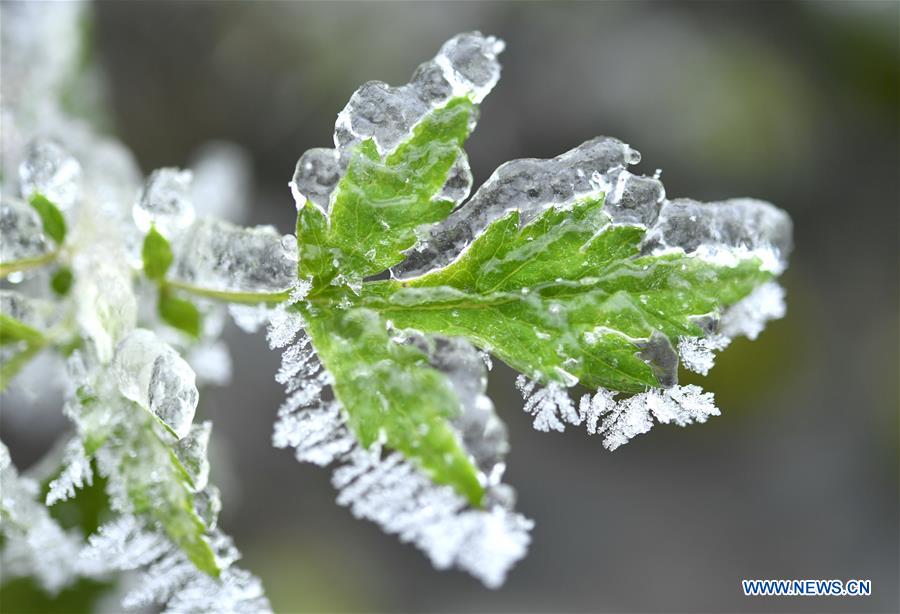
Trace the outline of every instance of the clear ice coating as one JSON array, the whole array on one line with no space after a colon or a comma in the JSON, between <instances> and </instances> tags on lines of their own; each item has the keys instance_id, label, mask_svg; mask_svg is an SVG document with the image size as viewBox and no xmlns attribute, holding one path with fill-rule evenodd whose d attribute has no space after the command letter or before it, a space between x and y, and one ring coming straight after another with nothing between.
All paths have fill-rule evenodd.
<instances>
[{"instance_id":1,"label":"clear ice coating","mask_svg":"<svg viewBox=\"0 0 900 614\"><path fill-rule=\"evenodd\" d=\"M179 461L186 471L191 480L192 491L197 492L206 488L208 484L210 465L207 454L212 428L212 424L209 420L200 423L191 425L187 435L174 445L174 452Z\"/></svg>"},{"instance_id":2,"label":"clear ice coating","mask_svg":"<svg viewBox=\"0 0 900 614\"><path fill-rule=\"evenodd\" d=\"M331 195L349 161L349 155L359 143L371 137L382 155L391 151L410 136L414 127L431 111L446 104L452 98L466 96L478 104L489 93L499 79L500 67L497 57L505 45L497 38L473 32L458 35L446 42L435 58L418 66L409 84L396 87L377 81L370 81L359 88L338 116L334 135L335 149L315 148L303 154L297 164L290 188L299 207L307 198L327 211ZM456 163L440 196L458 203L468 196L472 180L467 161L463 155Z\"/></svg>"},{"instance_id":3,"label":"clear ice coating","mask_svg":"<svg viewBox=\"0 0 900 614\"><path fill-rule=\"evenodd\" d=\"M447 377L460 401L461 407L460 414L451 420L451 424L459 434L466 449L483 475L491 481L496 482L502 477L505 457L509 450L507 427L497 415L493 403L486 394L487 382L487 369L481 354L465 339L457 337L426 336L410 333L409 340L426 353L431 365Z\"/></svg>"},{"instance_id":4,"label":"clear ice coating","mask_svg":"<svg viewBox=\"0 0 900 614\"><path fill-rule=\"evenodd\" d=\"M179 281L205 289L223 292L263 293L284 291L292 287L296 280L296 253L289 253L283 242L283 236L270 226L242 228L220 220L199 218L178 239L174 250L176 257L172 270L172 276Z\"/></svg>"},{"instance_id":5,"label":"clear ice coating","mask_svg":"<svg viewBox=\"0 0 900 614\"><path fill-rule=\"evenodd\" d=\"M643 251L650 253L658 253L673 249L680 249L687 253L725 265L732 264L739 258L755 256L761 259L764 268L777 274L784 270L792 245L792 223L788 214L766 202L747 198L741 198L717 202L703 203L688 199L668 200L662 203L656 223L650 227L644 241Z\"/></svg>"},{"instance_id":6,"label":"clear ice coating","mask_svg":"<svg viewBox=\"0 0 900 614\"><path fill-rule=\"evenodd\" d=\"M147 233L154 224L159 232L170 239L188 227L194 219L195 215L191 197L192 171L174 168L160 168L150 174L132 210L134 222L142 233Z\"/></svg>"},{"instance_id":7,"label":"clear ice coating","mask_svg":"<svg viewBox=\"0 0 900 614\"><path fill-rule=\"evenodd\" d=\"M554 158L514 160L501 165L468 201L444 220L428 229L422 242L410 251L406 260L393 269L396 276L411 277L448 264L493 221L511 210L518 210L525 224L551 206L563 206L579 199L607 194L605 209L614 222L649 224L654 220L664 193L661 182L653 178L637 177L623 170L625 166L640 159L639 154L625 143L613 138L598 137Z\"/></svg>"},{"instance_id":8,"label":"clear ice coating","mask_svg":"<svg viewBox=\"0 0 900 614\"><path fill-rule=\"evenodd\" d=\"M64 211L73 208L81 197L82 187L82 168L78 161L59 143L50 139L41 138L33 141L28 145L18 169L20 192L23 197L27 199L33 194L40 193Z\"/></svg>"},{"instance_id":9,"label":"clear ice coating","mask_svg":"<svg viewBox=\"0 0 900 614\"><path fill-rule=\"evenodd\" d=\"M189 434L199 397L195 382L195 374L179 354L150 330L136 329L127 335L117 346L113 362L113 369L122 395L150 411L180 440Z\"/></svg>"},{"instance_id":10,"label":"clear ice coating","mask_svg":"<svg viewBox=\"0 0 900 614\"><path fill-rule=\"evenodd\" d=\"M39 257L50 251L50 245L44 234L42 222L36 211L28 204L22 201L4 196L0 202L0 262L7 263Z\"/></svg>"}]
</instances>

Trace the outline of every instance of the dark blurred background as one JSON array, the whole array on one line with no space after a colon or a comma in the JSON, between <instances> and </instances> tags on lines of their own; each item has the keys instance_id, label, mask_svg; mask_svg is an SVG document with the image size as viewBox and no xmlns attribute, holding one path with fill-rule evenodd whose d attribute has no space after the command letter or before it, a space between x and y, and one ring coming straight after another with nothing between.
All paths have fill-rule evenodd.
<instances>
[{"instance_id":1,"label":"dark blurred background","mask_svg":"<svg viewBox=\"0 0 900 614\"><path fill-rule=\"evenodd\" d=\"M232 385L206 391L200 414L214 420L214 476L226 494L222 523L244 552L245 566L260 575L279 612L434 611L524 612L655 611L898 611L898 202L898 76L900 5L896 2L483 3L103 2L95 5L95 51L108 76L115 131L136 154L145 172L162 165L186 165L194 149L209 139L227 139L247 148L254 162L255 194L249 220L291 232L295 210L287 186L298 156L309 147L330 145L335 116L358 85L373 78L399 85L451 35L474 28L506 39L502 80L483 105L480 125L467 145L477 185L509 158L554 156L598 134L618 137L642 151L641 173L662 169L669 196L708 199L750 195L774 202L794 216L796 248L784 283L788 290L788 317L771 325L755 343L740 340L720 356L704 387L715 392L724 416L685 430L663 425L612 454L576 428L562 435L533 432L508 369L499 364L492 372L490 391L510 430L512 446L507 481L519 490L519 510L537 521L531 551L501 590L491 592L460 572L436 572L419 552L336 506L328 471L295 462L291 452L270 447L271 428L283 391L273 379L279 360L260 337L229 330L235 375ZM741 578L871 578L874 594L867 598L744 598ZM23 460L54 438L5 425Z\"/></svg>"}]
</instances>

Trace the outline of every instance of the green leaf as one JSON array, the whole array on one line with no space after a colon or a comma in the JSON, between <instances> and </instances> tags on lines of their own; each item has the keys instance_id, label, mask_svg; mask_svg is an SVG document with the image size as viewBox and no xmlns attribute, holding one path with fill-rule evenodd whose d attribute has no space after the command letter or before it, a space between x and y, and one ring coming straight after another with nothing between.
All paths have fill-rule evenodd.
<instances>
[{"instance_id":1,"label":"green leaf","mask_svg":"<svg viewBox=\"0 0 900 614\"><path fill-rule=\"evenodd\" d=\"M30 204L38 213L42 221L45 234L51 238L58 244L62 244L65 238L67 230L64 217L60 210L51 201L41 194L35 192L29 199Z\"/></svg>"},{"instance_id":2,"label":"green leaf","mask_svg":"<svg viewBox=\"0 0 900 614\"><path fill-rule=\"evenodd\" d=\"M189 301L176 296L166 287L161 287L159 292L158 311L161 318L168 324L196 338L200 336L202 319L199 311L195 305Z\"/></svg>"},{"instance_id":3,"label":"green leaf","mask_svg":"<svg viewBox=\"0 0 900 614\"><path fill-rule=\"evenodd\" d=\"M52 289L57 295L62 296L67 295L71 288L74 278L72 271L67 267L62 267L53 274L50 284Z\"/></svg>"},{"instance_id":4,"label":"green leaf","mask_svg":"<svg viewBox=\"0 0 900 614\"><path fill-rule=\"evenodd\" d=\"M320 256L329 251L340 256L340 271L360 277L380 272L404 259L403 252L417 242L415 231L419 226L443 220L451 211L455 203L437 198L455 161L464 154L462 144L468 135L475 106L469 99L464 97L454 99L426 116L414 129L412 137L382 160L372 139L361 142L353 154L346 173L337 185L327 230L308 209L311 205L301 208L301 223L320 229L306 234L298 225L298 239L302 250L315 248ZM325 264L321 258L314 258L314 263L307 266L315 270Z\"/></svg>"},{"instance_id":5,"label":"green leaf","mask_svg":"<svg viewBox=\"0 0 900 614\"><path fill-rule=\"evenodd\" d=\"M639 247L645 230L641 227L609 224L601 199L582 200L569 207L551 208L521 229L518 211L493 222L456 261L443 269L409 281L376 282L364 285L360 299L398 327L464 337L535 379L572 384L574 379L591 388L603 387L629 393L660 386L659 372L665 365L654 364L652 353L641 352L665 335L670 345L668 351L673 357L679 336L704 334L693 319L736 302L772 275L762 270L757 259L747 259L732 267L717 266L685 255L640 256Z\"/></svg>"},{"instance_id":6,"label":"green leaf","mask_svg":"<svg viewBox=\"0 0 900 614\"><path fill-rule=\"evenodd\" d=\"M30 345L35 344L42 344L45 340L44 334L32 327L22 322L4 314L0 314L0 345L4 345L17 342L25 342Z\"/></svg>"},{"instance_id":7,"label":"green leaf","mask_svg":"<svg viewBox=\"0 0 900 614\"><path fill-rule=\"evenodd\" d=\"M144 273L148 279L155 280L162 280L172 263L173 259L173 254L168 240L152 226L145 237L142 248L142 257Z\"/></svg>"},{"instance_id":8,"label":"green leaf","mask_svg":"<svg viewBox=\"0 0 900 614\"><path fill-rule=\"evenodd\" d=\"M400 344L390 339L385 321L372 311L364 309L307 312L308 330L321 360L334 378L333 391L346 409L349 425L363 446L367 447L382 438L385 444L415 462L438 483L451 485L474 505L480 505L484 493L475 468L447 420L460 412L460 401L445 376L430 366L426 356L413 346Z\"/></svg>"}]
</instances>

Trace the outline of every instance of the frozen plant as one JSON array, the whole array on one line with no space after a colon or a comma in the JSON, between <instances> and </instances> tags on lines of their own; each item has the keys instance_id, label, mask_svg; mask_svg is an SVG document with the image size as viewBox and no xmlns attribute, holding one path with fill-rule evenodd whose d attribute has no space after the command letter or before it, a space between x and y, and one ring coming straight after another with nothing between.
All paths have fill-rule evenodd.
<instances>
[{"instance_id":1,"label":"frozen plant","mask_svg":"<svg viewBox=\"0 0 900 614\"><path fill-rule=\"evenodd\" d=\"M127 150L54 108L35 116L18 100L5 100L4 119L15 119L16 142L4 135L4 167L2 193L2 385L7 386L40 351L66 356L68 393L63 411L74 427L40 482L18 474L2 451L4 574L32 574L51 592L81 578L136 571L140 579L124 599L126 608L165 603L173 611L260 611L269 608L258 580L234 565L239 553L216 525L221 502L209 478L208 446L215 436L211 421L194 421L203 386L228 379L230 362L219 337L227 313L246 331L267 327L270 345L284 352L276 380L287 388L272 440L302 461L332 467L338 504L422 550L435 567L463 569L491 587L500 587L513 564L526 555L533 523L515 510L515 492L502 481L509 444L505 426L485 389L492 356L521 373L518 384L537 429L549 432L580 424L612 450L659 422L684 425L718 415L711 393L677 383L679 363L704 374L734 335L757 336L767 319L784 315L783 292L776 282L791 248L791 221L783 211L750 198L712 203L667 199L659 179L630 173L640 153L614 138L598 137L552 159L521 159L504 164L469 198L473 181L463 144L476 125L479 104L499 80L502 40L475 32L455 36L399 88L372 81L358 89L336 119L333 149L312 148L300 157L290 187L297 209L296 234L282 235L272 227L244 228L214 216L215 182L192 187L197 176L227 177L236 156L218 156L219 172L162 168L142 181ZM57 523L53 505L73 497L102 476L110 518L89 536ZM19 27L39 27L45 17L17 15ZM21 73L22 91L35 92L30 73ZM43 74L46 100L57 82ZM227 190L245 180L220 181Z\"/></svg>"}]
</instances>

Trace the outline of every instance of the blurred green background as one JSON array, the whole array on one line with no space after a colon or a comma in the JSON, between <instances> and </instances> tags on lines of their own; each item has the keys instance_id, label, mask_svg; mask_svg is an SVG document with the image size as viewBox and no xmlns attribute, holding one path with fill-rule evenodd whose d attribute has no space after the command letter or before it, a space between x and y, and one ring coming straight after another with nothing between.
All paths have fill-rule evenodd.
<instances>
[{"instance_id":1,"label":"blurred green background","mask_svg":"<svg viewBox=\"0 0 900 614\"><path fill-rule=\"evenodd\" d=\"M508 369L499 364L492 372L490 391L510 430L512 449L506 481L519 490L519 510L537 521L531 551L500 591L489 591L459 572L436 572L418 552L336 506L328 471L295 462L290 452L271 448L271 427L284 392L272 379L280 359L263 340L229 329L235 375L232 385L206 391L200 414L214 420L214 478L225 493L222 524L244 552L245 566L260 575L278 612L898 611L898 565L898 168L898 82L900 5L896 2L478 3L102 2L95 5L95 55L107 73L113 128L135 152L145 172L162 165L186 165L194 149L209 139L227 139L246 147L254 161L255 185L250 221L291 231L295 210L287 186L298 156L309 147L329 146L336 114L359 84L373 78L399 85L451 35L475 28L507 40L502 81L482 106L481 121L467 148L478 185L501 163L517 157L552 157L598 134L618 137L643 152L639 171L649 175L660 167L669 197L720 198L751 195L783 206L794 218L796 247L787 276L788 314L753 343L741 339L722 354L703 386L715 392L724 416L685 430L663 425L612 454L576 428L562 435L533 432ZM741 578L865 578L874 584L870 598L744 598ZM39 429L4 420L4 437L22 469L39 457L65 425L60 415L56 427Z\"/></svg>"}]
</instances>

